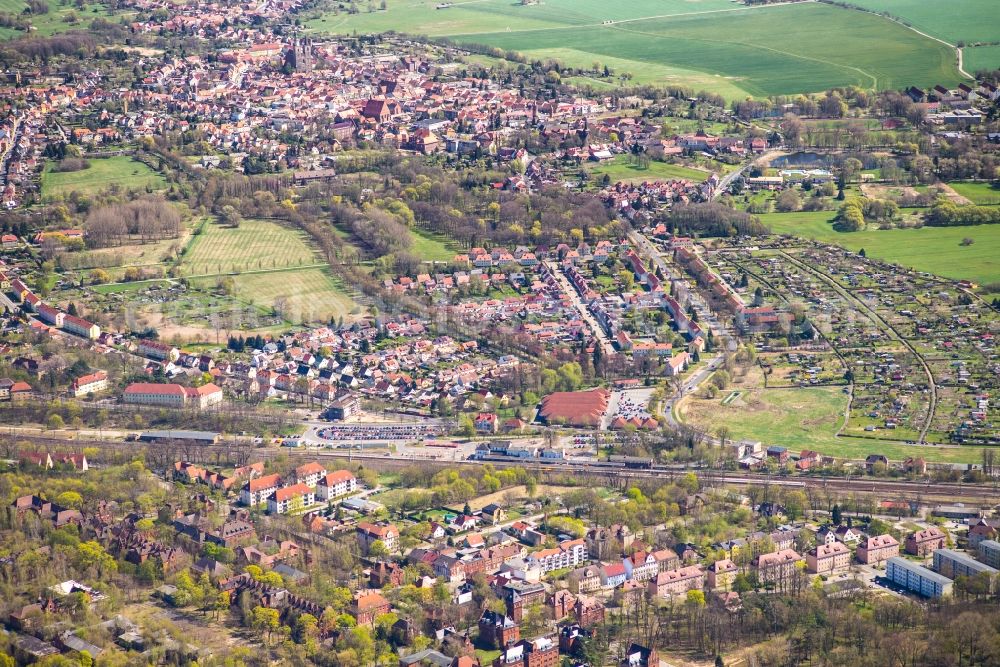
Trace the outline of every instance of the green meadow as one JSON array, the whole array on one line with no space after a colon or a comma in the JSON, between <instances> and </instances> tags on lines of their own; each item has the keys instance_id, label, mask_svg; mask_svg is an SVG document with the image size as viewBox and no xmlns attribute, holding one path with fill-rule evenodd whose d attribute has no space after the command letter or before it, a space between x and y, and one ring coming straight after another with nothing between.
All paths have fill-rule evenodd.
<instances>
[{"instance_id":1,"label":"green meadow","mask_svg":"<svg viewBox=\"0 0 1000 667\"><path fill-rule=\"evenodd\" d=\"M948 227L925 227L917 229L871 230L847 233L834 230L832 224L833 213L826 211L814 212L774 213L758 216L774 233L792 235L838 245L853 251L864 249L867 256L891 262L954 279L968 279L982 284L1000 281L1000 225ZM964 238L972 239L972 245L961 245Z\"/></svg>"},{"instance_id":2,"label":"green meadow","mask_svg":"<svg viewBox=\"0 0 1000 667\"><path fill-rule=\"evenodd\" d=\"M637 182L659 180L685 179L698 183L703 182L710 176L710 172L704 171L660 161L653 160L644 168L629 162L630 156L626 155L618 155L613 159L601 164L589 163L594 165L590 170L592 177L597 178L607 175L613 182Z\"/></svg>"},{"instance_id":3,"label":"green meadow","mask_svg":"<svg viewBox=\"0 0 1000 667\"><path fill-rule=\"evenodd\" d=\"M155 190L166 187L166 182L162 176L143 163L126 156L89 159L89 167L78 171L66 172L53 171L51 162L47 163L41 177L41 188L44 201L64 196L74 191L87 195L94 194L113 185L126 189L143 189L148 187Z\"/></svg>"}]
</instances>

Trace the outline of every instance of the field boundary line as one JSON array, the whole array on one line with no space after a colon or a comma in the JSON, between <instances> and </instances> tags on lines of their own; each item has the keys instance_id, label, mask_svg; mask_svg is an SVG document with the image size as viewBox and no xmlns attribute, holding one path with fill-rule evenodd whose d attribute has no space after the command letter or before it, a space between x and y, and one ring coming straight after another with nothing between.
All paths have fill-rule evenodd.
<instances>
[{"instance_id":1,"label":"field boundary line","mask_svg":"<svg viewBox=\"0 0 1000 667\"><path fill-rule=\"evenodd\" d=\"M964 76L969 79L974 79L974 77L964 70L963 55L963 49L945 40L929 34L917 28L913 24L908 24L891 15L882 14L866 8L853 5L847 7L863 13L871 14L887 20L903 27L931 40L938 42L955 50L957 54L957 70ZM823 4L834 4L818 0Z\"/></svg>"}]
</instances>

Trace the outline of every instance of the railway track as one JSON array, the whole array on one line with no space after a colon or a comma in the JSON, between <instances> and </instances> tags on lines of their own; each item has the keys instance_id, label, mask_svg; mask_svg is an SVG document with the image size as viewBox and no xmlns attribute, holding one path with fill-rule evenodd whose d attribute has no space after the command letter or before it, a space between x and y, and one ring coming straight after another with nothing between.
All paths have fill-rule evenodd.
<instances>
[{"instance_id":1,"label":"railway track","mask_svg":"<svg viewBox=\"0 0 1000 667\"><path fill-rule=\"evenodd\" d=\"M983 505L1000 505L1000 487L996 484L976 484L919 480L892 480L863 477L773 476L749 474L742 471L723 471L681 466L656 466L646 469L633 469L602 462L582 462L564 461L549 463L513 460L451 460L444 456L404 457L321 449L283 449L275 447L254 448L245 443L227 442L214 445L168 445L102 440L67 440L43 436L25 436L17 440L51 451L93 447L112 455L128 455L140 451L165 460L187 458L195 462L216 464L231 463L243 464L250 460L268 460L283 457L293 460L317 460L359 464L381 470L399 470L416 465L447 467L468 467L489 464L497 468L520 467L547 477L572 476L621 483L628 480L645 481L667 481L694 471L705 485L739 487L762 486L878 496L884 499L944 502L972 500Z\"/></svg>"}]
</instances>

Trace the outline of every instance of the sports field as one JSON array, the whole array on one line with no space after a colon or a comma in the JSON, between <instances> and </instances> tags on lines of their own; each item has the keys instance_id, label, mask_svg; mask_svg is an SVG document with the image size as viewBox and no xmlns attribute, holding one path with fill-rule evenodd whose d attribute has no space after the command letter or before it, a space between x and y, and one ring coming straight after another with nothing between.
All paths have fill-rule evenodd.
<instances>
[{"instance_id":1,"label":"sports field","mask_svg":"<svg viewBox=\"0 0 1000 667\"><path fill-rule=\"evenodd\" d=\"M641 168L635 164L631 164L629 155L618 155L614 159L604 163L596 164L591 170L592 178L598 178L608 175L612 182L637 182L657 180L685 179L698 183L705 181L710 175L708 171L703 171L659 161L650 161L648 168Z\"/></svg>"},{"instance_id":2,"label":"sports field","mask_svg":"<svg viewBox=\"0 0 1000 667\"><path fill-rule=\"evenodd\" d=\"M863 248L869 256L950 278L972 280L981 284L1000 281L1000 225L965 226L944 228L926 227L915 229L876 230L845 233L834 230L832 224L833 212L772 213L758 216L776 234L788 234L839 245L853 251ZM972 245L964 246L960 243L966 238L974 240Z\"/></svg>"},{"instance_id":3,"label":"sports field","mask_svg":"<svg viewBox=\"0 0 1000 667\"><path fill-rule=\"evenodd\" d=\"M41 184L43 201L64 196L74 191L84 194L93 194L105 189L113 184L125 189L144 189L148 187L157 190L166 187L166 182L161 175L152 170L146 165L127 156L114 157L89 160L89 168L73 172L51 172L51 163L47 163L41 177Z\"/></svg>"},{"instance_id":4,"label":"sports field","mask_svg":"<svg viewBox=\"0 0 1000 667\"><path fill-rule=\"evenodd\" d=\"M1000 8L995 0L846 0L851 4L876 12L886 12L905 21L916 29L954 44L963 41L967 43L976 42L988 42L1000 40L1000 20L997 20L997 13Z\"/></svg>"},{"instance_id":5,"label":"sports field","mask_svg":"<svg viewBox=\"0 0 1000 667\"><path fill-rule=\"evenodd\" d=\"M872 14L814 3L746 8L723 0L635 0L625 3L607 3L596 0L550 0L535 6L519 6L508 0L481 0L435 11L435 2L390 2L388 11L364 14L328 16L309 25L314 29L340 33L394 30L453 38L459 42L483 44L521 53L529 58L556 58L571 66L591 68L595 62L609 65L619 73L632 72L635 82L683 84L714 91L731 98L746 95L791 94L853 84L869 88L897 88L909 85L955 84L960 81L953 49Z\"/></svg>"},{"instance_id":6,"label":"sports field","mask_svg":"<svg viewBox=\"0 0 1000 667\"><path fill-rule=\"evenodd\" d=\"M357 306L331 274L304 234L269 221L249 219L242 222L238 228L227 227L213 222L205 225L201 233L194 236L181 263L182 276L191 278L192 285L211 290L221 277L233 280L233 297L267 310L282 300L288 321L323 320L332 317L347 317Z\"/></svg>"}]
</instances>

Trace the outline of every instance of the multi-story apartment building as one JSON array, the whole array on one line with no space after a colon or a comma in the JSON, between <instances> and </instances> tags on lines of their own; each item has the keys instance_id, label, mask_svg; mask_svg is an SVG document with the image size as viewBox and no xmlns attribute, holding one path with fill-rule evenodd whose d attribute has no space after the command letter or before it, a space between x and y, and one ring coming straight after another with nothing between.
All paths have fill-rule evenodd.
<instances>
[{"instance_id":1,"label":"multi-story apartment building","mask_svg":"<svg viewBox=\"0 0 1000 667\"><path fill-rule=\"evenodd\" d=\"M223 392L219 387L211 383L195 388L191 388L176 384L134 383L126 387L123 397L124 402L134 404L176 408L193 407L203 409L219 403L223 400Z\"/></svg>"},{"instance_id":2,"label":"multi-story apartment building","mask_svg":"<svg viewBox=\"0 0 1000 667\"><path fill-rule=\"evenodd\" d=\"M977 547L979 560L991 567L1000 569L1000 542L993 540L981 540Z\"/></svg>"},{"instance_id":3,"label":"multi-story apartment building","mask_svg":"<svg viewBox=\"0 0 1000 667\"><path fill-rule=\"evenodd\" d=\"M943 548L946 541L946 537L944 533L936 527L933 526L913 533L908 536L905 542L905 550L907 553L923 557L931 554L934 550Z\"/></svg>"},{"instance_id":4,"label":"multi-story apartment building","mask_svg":"<svg viewBox=\"0 0 1000 667\"><path fill-rule=\"evenodd\" d=\"M797 564L802 561L802 557L791 548L776 552L760 555L756 560L756 565L759 581L777 583L786 581L792 578L796 571Z\"/></svg>"},{"instance_id":5,"label":"multi-story apartment building","mask_svg":"<svg viewBox=\"0 0 1000 667\"><path fill-rule=\"evenodd\" d=\"M844 544L840 542L821 544L808 551L806 555L807 570L812 573L823 575L827 575L849 567L852 555L850 549Z\"/></svg>"},{"instance_id":6,"label":"multi-story apartment building","mask_svg":"<svg viewBox=\"0 0 1000 667\"><path fill-rule=\"evenodd\" d=\"M953 588L953 582L946 577L923 566L900 557L893 557L888 560L886 575L888 579L910 591L929 598L950 596Z\"/></svg>"},{"instance_id":7,"label":"multi-story apartment building","mask_svg":"<svg viewBox=\"0 0 1000 667\"><path fill-rule=\"evenodd\" d=\"M666 597L674 595L684 595L688 590L703 589L705 575L701 565L694 565L659 573L647 584L650 595L658 597Z\"/></svg>"},{"instance_id":8,"label":"multi-story apartment building","mask_svg":"<svg viewBox=\"0 0 1000 667\"><path fill-rule=\"evenodd\" d=\"M358 486L355 476L349 470L339 470L330 473L319 479L316 485L316 494L318 499L326 501L352 493L357 490Z\"/></svg>"},{"instance_id":9,"label":"multi-story apartment building","mask_svg":"<svg viewBox=\"0 0 1000 667\"><path fill-rule=\"evenodd\" d=\"M240 497L241 504L248 506L255 506L265 502L277 491L281 482L281 477L277 474L273 474L255 478L248 481L241 490Z\"/></svg>"},{"instance_id":10,"label":"multi-story apartment building","mask_svg":"<svg viewBox=\"0 0 1000 667\"><path fill-rule=\"evenodd\" d=\"M268 509L271 514L285 514L292 510L308 507L314 504L314 492L310 487L302 483L298 483L293 485L277 489L274 493L268 500Z\"/></svg>"},{"instance_id":11,"label":"multi-story apartment building","mask_svg":"<svg viewBox=\"0 0 1000 667\"><path fill-rule=\"evenodd\" d=\"M1000 571L982 562L976 560L967 554L949 549L938 549L933 552L933 570L951 579L955 579L960 576L969 577L980 575L988 576L991 582L995 580Z\"/></svg>"},{"instance_id":12,"label":"multi-story apartment building","mask_svg":"<svg viewBox=\"0 0 1000 667\"><path fill-rule=\"evenodd\" d=\"M525 560L529 564L537 564L541 571L545 573L560 569L576 567L588 560L587 543L582 539L564 541L554 548L544 549L529 555Z\"/></svg>"},{"instance_id":13,"label":"multi-story apartment building","mask_svg":"<svg viewBox=\"0 0 1000 667\"><path fill-rule=\"evenodd\" d=\"M375 541L381 541L385 546L389 552L394 552L398 549L399 543L399 530L392 524L376 524L368 522L359 522L356 527L356 531L360 547L366 554Z\"/></svg>"},{"instance_id":14,"label":"multi-story apartment building","mask_svg":"<svg viewBox=\"0 0 1000 667\"><path fill-rule=\"evenodd\" d=\"M316 487L321 478L325 477L327 472L324 466L317 462L312 462L296 467L294 475L296 481L304 484L309 487Z\"/></svg>"},{"instance_id":15,"label":"multi-story apartment building","mask_svg":"<svg viewBox=\"0 0 1000 667\"><path fill-rule=\"evenodd\" d=\"M71 386L71 391L75 397L87 396L89 394L95 394L108 389L108 376L106 372L102 370L98 370L93 373L82 376L76 379Z\"/></svg>"},{"instance_id":16,"label":"multi-story apartment building","mask_svg":"<svg viewBox=\"0 0 1000 667\"><path fill-rule=\"evenodd\" d=\"M729 559L723 559L715 562L707 568L707 587L710 589L718 589L728 591L731 587L738 571L737 567L733 561Z\"/></svg>"},{"instance_id":17,"label":"multi-story apartment building","mask_svg":"<svg viewBox=\"0 0 1000 667\"><path fill-rule=\"evenodd\" d=\"M900 546L898 541L892 535L887 534L879 536L870 537L860 543L857 549L856 555L859 562L870 565L877 565L899 555Z\"/></svg>"}]
</instances>

